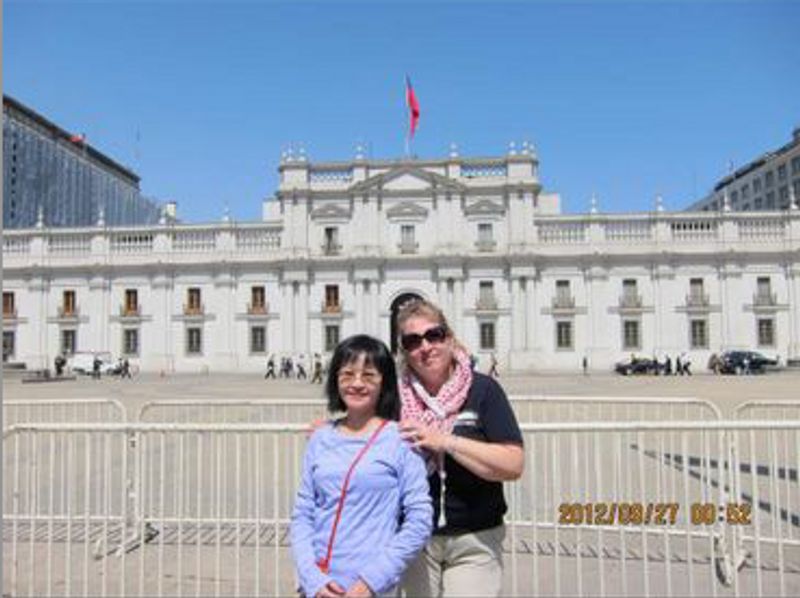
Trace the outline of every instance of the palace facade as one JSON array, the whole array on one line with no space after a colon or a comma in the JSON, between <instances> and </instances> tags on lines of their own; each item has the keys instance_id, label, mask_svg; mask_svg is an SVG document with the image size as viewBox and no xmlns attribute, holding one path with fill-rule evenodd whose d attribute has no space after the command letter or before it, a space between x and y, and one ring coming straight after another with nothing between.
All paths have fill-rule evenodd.
<instances>
[{"instance_id":1,"label":"palace facade","mask_svg":"<svg viewBox=\"0 0 800 598\"><path fill-rule=\"evenodd\" d=\"M394 346L393 320L399 305L413 295L433 300L444 308L459 338L486 364L493 352L505 369L578 371L585 356L592 370L606 370L633 353L652 357L688 353L697 368L704 368L711 353L734 348L754 348L785 361L800 359L800 213L794 205L784 212L664 212L660 205L644 213L560 215L558 196L541 189L535 150L526 144L496 159L463 158L454 150L441 160L374 161L359 155L347 162L313 163L301 155L286 154L279 165L280 184L275 196L264 202L261 222L184 225L169 221L143 227L96 226L67 229L39 227L5 233L3 298L4 358L34 367L48 367L59 352L104 351L127 357L146 371L263 371L268 355L329 352L342 337L361 332L376 335Z\"/></svg>"}]
</instances>

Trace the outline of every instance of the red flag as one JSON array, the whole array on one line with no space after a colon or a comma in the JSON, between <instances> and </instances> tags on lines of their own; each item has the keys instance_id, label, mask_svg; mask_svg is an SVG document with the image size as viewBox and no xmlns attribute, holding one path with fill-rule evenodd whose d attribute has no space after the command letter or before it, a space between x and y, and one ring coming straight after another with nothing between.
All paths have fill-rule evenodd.
<instances>
[{"instance_id":1,"label":"red flag","mask_svg":"<svg viewBox=\"0 0 800 598\"><path fill-rule=\"evenodd\" d=\"M81 134L74 134L69 137L69 141L75 143L80 144L84 144L86 139L86 137L85 133Z\"/></svg>"},{"instance_id":2,"label":"red flag","mask_svg":"<svg viewBox=\"0 0 800 598\"><path fill-rule=\"evenodd\" d=\"M409 77L406 75L406 98L409 111L409 137L413 138L420 115L420 110L419 103L417 99Z\"/></svg>"}]
</instances>

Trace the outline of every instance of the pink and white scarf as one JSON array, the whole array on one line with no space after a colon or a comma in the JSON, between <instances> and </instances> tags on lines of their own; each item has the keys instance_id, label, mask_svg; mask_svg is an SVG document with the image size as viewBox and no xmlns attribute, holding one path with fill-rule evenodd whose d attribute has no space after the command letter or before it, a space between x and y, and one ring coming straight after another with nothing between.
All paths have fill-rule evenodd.
<instances>
[{"instance_id":1,"label":"pink and white scarf","mask_svg":"<svg viewBox=\"0 0 800 598\"><path fill-rule=\"evenodd\" d=\"M409 369L400 377L399 388L401 403L401 418L420 422L445 434L451 433L457 416L467 398L473 379L473 373L468 355L462 351L456 351L454 355L454 371L435 397L431 396L426 390L415 374ZM445 456L443 452L438 459L428 459L429 468L437 470L440 478L440 512L438 526L443 528L446 524L445 509L446 477L444 462Z\"/></svg>"}]
</instances>

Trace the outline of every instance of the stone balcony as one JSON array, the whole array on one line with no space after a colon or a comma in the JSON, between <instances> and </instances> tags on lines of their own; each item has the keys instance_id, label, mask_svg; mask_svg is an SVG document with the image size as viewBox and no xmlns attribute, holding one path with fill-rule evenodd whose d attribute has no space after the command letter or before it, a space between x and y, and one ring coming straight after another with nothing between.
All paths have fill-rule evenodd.
<instances>
[{"instance_id":1,"label":"stone balcony","mask_svg":"<svg viewBox=\"0 0 800 598\"><path fill-rule=\"evenodd\" d=\"M622 310L631 310L642 309L643 303L641 295L637 293L626 293L621 295L619 299L619 308Z\"/></svg>"},{"instance_id":2,"label":"stone balcony","mask_svg":"<svg viewBox=\"0 0 800 598\"><path fill-rule=\"evenodd\" d=\"M268 315L269 311L269 302L261 302L255 303L251 302L247 304L247 315Z\"/></svg>"},{"instance_id":3,"label":"stone balcony","mask_svg":"<svg viewBox=\"0 0 800 598\"><path fill-rule=\"evenodd\" d=\"M331 302L323 301L321 305L321 313L324 315L331 315L338 316L342 314L343 304L341 300L337 302Z\"/></svg>"},{"instance_id":4,"label":"stone balcony","mask_svg":"<svg viewBox=\"0 0 800 598\"><path fill-rule=\"evenodd\" d=\"M120 307L120 317L127 318L136 318L141 317L141 310L139 305L128 305L122 304Z\"/></svg>"},{"instance_id":5,"label":"stone balcony","mask_svg":"<svg viewBox=\"0 0 800 598\"><path fill-rule=\"evenodd\" d=\"M476 311L498 311L498 303L496 297L487 295L478 298L476 302L475 307Z\"/></svg>"},{"instance_id":6,"label":"stone balcony","mask_svg":"<svg viewBox=\"0 0 800 598\"><path fill-rule=\"evenodd\" d=\"M774 307L778 305L776 293L772 292L758 292L753 295L753 303L754 307Z\"/></svg>"},{"instance_id":7,"label":"stone balcony","mask_svg":"<svg viewBox=\"0 0 800 598\"><path fill-rule=\"evenodd\" d=\"M200 303L201 304L184 304L183 309L183 316L203 316L205 313L205 309L204 304Z\"/></svg>"},{"instance_id":8,"label":"stone balcony","mask_svg":"<svg viewBox=\"0 0 800 598\"><path fill-rule=\"evenodd\" d=\"M558 294L552 298L552 310L575 310L575 300L574 296L563 294Z\"/></svg>"},{"instance_id":9,"label":"stone balcony","mask_svg":"<svg viewBox=\"0 0 800 598\"><path fill-rule=\"evenodd\" d=\"M398 249L401 254L414 254L418 253L419 247L419 243L417 242L403 241L398 244Z\"/></svg>"},{"instance_id":10,"label":"stone balcony","mask_svg":"<svg viewBox=\"0 0 800 598\"><path fill-rule=\"evenodd\" d=\"M59 319L78 319L80 314L77 306L62 306L64 305L58 307L57 313Z\"/></svg>"},{"instance_id":11,"label":"stone balcony","mask_svg":"<svg viewBox=\"0 0 800 598\"><path fill-rule=\"evenodd\" d=\"M328 256L339 256L342 252L342 246L340 243L332 242L326 242L321 245L321 250L323 255Z\"/></svg>"},{"instance_id":12,"label":"stone balcony","mask_svg":"<svg viewBox=\"0 0 800 598\"><path fill-rule=\"evenodd\" d=\"M475 246L478 252L492 252L496 250L497 244L496 240L488 239L483 239L475 242Z\"/></svg>"},{"instance_id":13,"label":"stone balcony","mask_svg":"<svg viewBox=\"0 0 800 598\"><path fill-rule=\"evenodd\" d=\"M710 305L710 299L708 293L696 292L686 294L685 299L685 304L687 308L695 308L699 309L704 308L708 308Z\"/></svg>"}]
</instances>

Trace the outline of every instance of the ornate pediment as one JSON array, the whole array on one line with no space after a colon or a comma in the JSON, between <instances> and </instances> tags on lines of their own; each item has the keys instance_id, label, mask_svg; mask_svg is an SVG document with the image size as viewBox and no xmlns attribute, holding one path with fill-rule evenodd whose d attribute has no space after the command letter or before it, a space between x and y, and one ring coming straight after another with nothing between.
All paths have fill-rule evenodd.
<instances>
[{"instance_id":1,"label":"ornate pediment","mask_svg":"<svg viewBox=\"0 0 800 598\"><path fill-rule=\"evenodd\" d=\"M348 220L351 216L350 209L340 205L334 204L326 204L313 210L309 216L314 220L328 220L332 219L337 220Z\"/></svg>"},{"instance_id":2,"label":"ornate pediment","mask_svg":"<svg viewBox=\"0 0 800 598\"><path fill-rule=\"evenodd\" d=\"M465 186L445 176L416 167L410 166L402 166L373 176L351 187L351 191L355 193L362 193L377 189L384 191L425 191L435 187L442 190L447 190L459 193L466 190Z\"/></svg>"},{"instance_id":3,"label":"ornate pediment","mask_svg":"<svg viewBox=\"0 0 800 598\"><path fill-rule=\"evenodd\" d=\"M404 201L386 210L387 217L391 219L405 218L416 219L425 219L428 215L428 210L425 208L415 203L408 201Z\"/></svg>"},{"instance_id":4,"label":"ornate pediment","mask_svg":"<svg viewBox=\"0 0 800 598\"><path fill-rule=\"evenodd\" d=\"M479 216L486 215L501 216L505 214L505 209L502 204L486 199L481 199L465 207L464 214L468 216Z\"/></svg>"}]
</instances>

